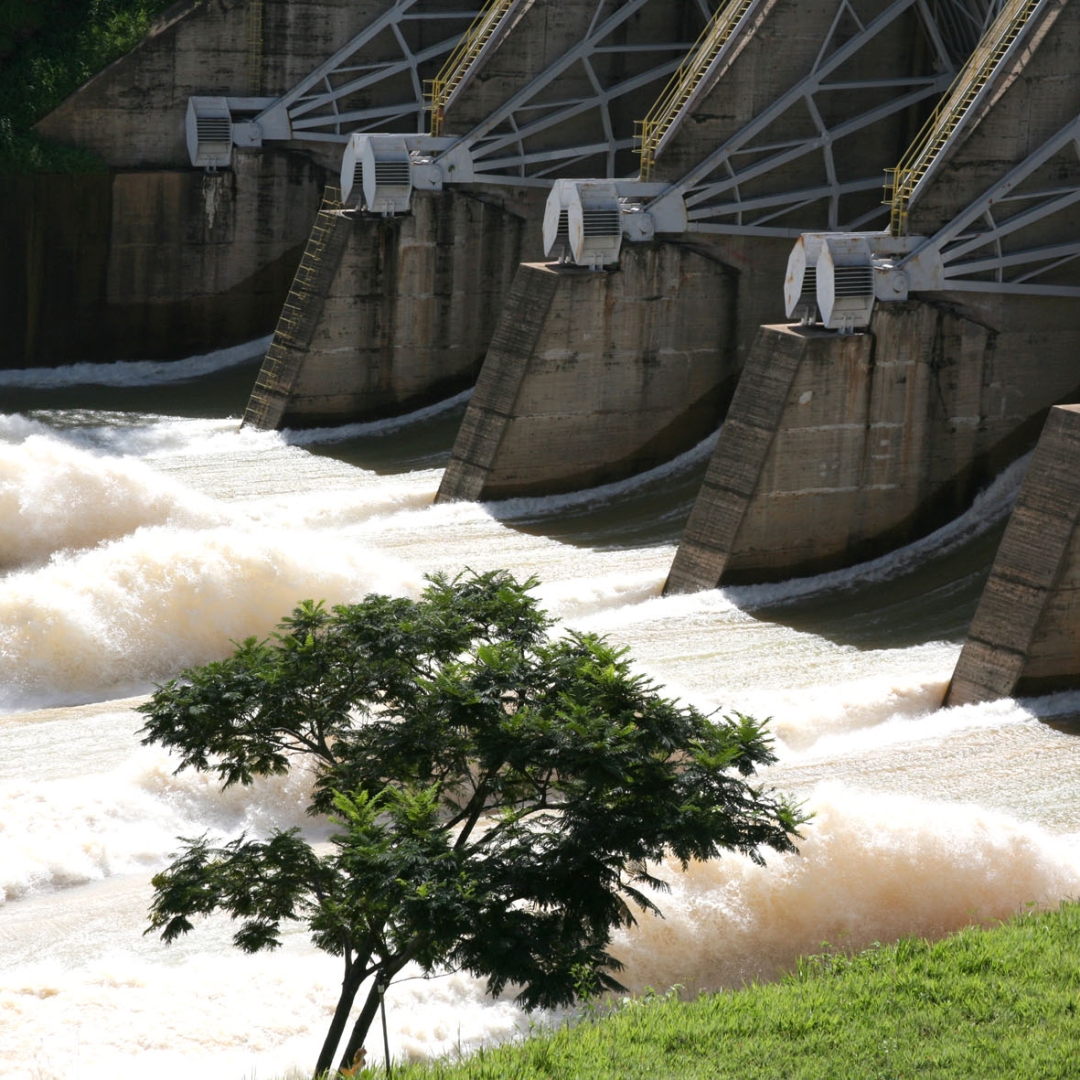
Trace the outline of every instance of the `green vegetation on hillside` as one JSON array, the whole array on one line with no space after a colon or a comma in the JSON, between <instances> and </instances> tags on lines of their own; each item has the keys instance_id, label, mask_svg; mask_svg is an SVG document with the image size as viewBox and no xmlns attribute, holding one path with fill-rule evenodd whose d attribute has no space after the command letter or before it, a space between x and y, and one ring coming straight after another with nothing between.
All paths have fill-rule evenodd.
<instances>
[{"instance_id":1,"label":"green vegetation on hillside","mask_svg":"<svg viewBox=\"0 0 1080 1080\"><path fill-rule=\"evenodd\" d=\"M176 0L4 0L0 5L0 173L62 172L75 173L103 170L104 166L93 154L47 142L31 132L31 126L97 72L132 48L148 30L154 19Z\"/></svg>"},{"instance_id":2,"label":"green vegetation on hillside","mask_svg":"<svg viewBox=\"0 0 1080 1080\"><path fill-rule=\"evenodd\" d=\"M441 1062L394 1067L398 1080L626 1080L666 1078L685 1080L896 1080L919 1077L948 1078L1072 1078L1080 1075L1080 905L1069 903L1056 912L1025 915L992 930L969 929L934 943L912 938L890 947L875 947L853 957L830 953L806 960L783 982L681 1002L672 994L629 1001L600 1019L545 1033L453 1063ZM355 1074L373 1078L385 1073L371 1069Z\"/></svg>"}]
</instances>

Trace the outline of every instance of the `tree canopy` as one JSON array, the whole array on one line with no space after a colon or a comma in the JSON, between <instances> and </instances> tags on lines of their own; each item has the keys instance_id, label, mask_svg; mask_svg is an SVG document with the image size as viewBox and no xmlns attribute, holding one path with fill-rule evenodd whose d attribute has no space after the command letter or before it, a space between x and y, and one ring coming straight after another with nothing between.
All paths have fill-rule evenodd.
<instances>
[{"instance_id":1,"label":"tree canopy","mask_svg":"<svg viewBox=\"0 0 1080 1080\"><path fill-rule=\"evenodd\" d=\"M207 836L188 839L169 867L155 877L149 930L170 941L192 929L194 917L223 911L239 922L233 942L249 953L277 946L284 922L303 920L318 947L343 959L343 986L316 1068L317 1076L331 1069L358 992L369 985L341 1058L352 1062L377 1014L380 991L410 962L429 973L458 968L484 978L492 995L512 986L525 1007L555 1007L606 989L617 990L618 963L607 951L614 931L634 922L636 911L660 914L649 893L665 888L650 866L668 855L684 865L737 850L760 862L763 847L788 853L805 818L787 799L746 780L774 758L763 724L745 716L711 717L662 696L653 682L632 672L627 652L594 635L569 632L551 636L552 623L530 594L536 583L493 572L431 579L420 600L373 595L356 605L301 604L268 640L247 639L228 659L183 672L144 703L144 741L169 747L185 767L217 774L225 788L307 763L315 767L309 814L330 819L335 829L329 849L317 851L296 827L259 840L243 836L215 846Z\"/></svg>"}]
</instances>

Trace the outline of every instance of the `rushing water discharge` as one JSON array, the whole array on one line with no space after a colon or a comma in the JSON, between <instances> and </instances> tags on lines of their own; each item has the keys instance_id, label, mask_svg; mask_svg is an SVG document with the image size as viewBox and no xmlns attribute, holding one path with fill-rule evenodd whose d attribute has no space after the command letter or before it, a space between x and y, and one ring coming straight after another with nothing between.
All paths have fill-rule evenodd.
<instances>
[{"instance_id":1,"label":"rushing water discharge","mask_svg":"<svg viewBox=\"0 0 1080 1080\"><path fill-rule=\"evenodd\" d=\"M1080 894L1079 696L1067 695L937 711L1024 464L1001 476L964 518L906 550L850 571L780 585L659 596L712 443L649 476L579 495L490 505L432 503L464 400L392 422L295 435L242 430L236 417L252 379L254 346L174 365L128 365L0 375L0 1075L10 1078L263 1080L312 1065L341 981L337 960L313 949L299 930L275 954L246 957L231 949L229 923L210 920L170 948L144 933L152 876L184 836L308 828L302 775L222 794L208 777L179 773L166 752L139 744L137 703L179 669L227 654L231 641L267 633L301 598L354 601L373 591L416 596L429 572L502 567L539 578L542 603L566 625L608 633L670 694L701 706L771 716L780 761L763 779L802 798L815 813L797 857L770 856L763 868L735 856L668 875L673 891L658 898L666 918L645 917L616 943L628 987L717 989L777 976L802 953L945 932ZM530 1024L511 999L488 1000L479 981L459 974L399 982L386 996L392 1055L446 1054L507 1038Z\"/></svg>"}]
</instances>

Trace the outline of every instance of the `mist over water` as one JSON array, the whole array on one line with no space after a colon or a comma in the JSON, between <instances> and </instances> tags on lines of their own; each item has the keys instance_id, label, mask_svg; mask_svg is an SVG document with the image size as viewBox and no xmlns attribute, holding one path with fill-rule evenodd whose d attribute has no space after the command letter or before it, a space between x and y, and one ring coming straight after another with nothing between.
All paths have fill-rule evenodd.
<instances>
[{"instance_id":1,"label":"mist over water","mask_svg":"<svg viewBox=\"0 0 1080 1080\"><path fill-rule=\"evenodd\" d=\"M114 403L76 410L68 400L85 374L69 371L15 388L34 402L0 417L0 1012L0 1072L13 1078L268 1077L312 1063L337 994L340 970L297 931L276 955L245 957L229 948L229 924L212 920L169 949L143 935L152 876L185 835L263 835L275 828L320 829L303 814L308 778L302 773L226 793L139 741L138 702L181 668L228 654L232 641L266 634L303 598L354 601L371 591L417 596L429 572L500 567L539 578L541 600L564 625L601 632L629 646L639 668L673 694L707 709L771 716L780 761L762 780L799 796L814 813L799 855L661 869L673 891L657 898L666 918L645 917L615 943L627 987L717 989L779 974L805 952L862 947L905 934L937 934L1080 894L1080 743L1075 737L1076 695L937 711L1000 526L1020 481L1023 462L999 479L970 514L906 550L849 571L800 582L664 598L659 594L712 443L648 477L579 495L490 505L433 505L459 400L405 420L320 433L263 433L241 429L227 397L211 406L193 391L188 416L129 410L121 370ZM392 1053L413 1056L457 1052L528 1029L529 1019L509 999L490 1001L478 981L461 974L400 983L387 994ZM243 358L230 352L164 371L138 370L146 394L170 380L225 378Z\"/></svg>"}]
</instances>

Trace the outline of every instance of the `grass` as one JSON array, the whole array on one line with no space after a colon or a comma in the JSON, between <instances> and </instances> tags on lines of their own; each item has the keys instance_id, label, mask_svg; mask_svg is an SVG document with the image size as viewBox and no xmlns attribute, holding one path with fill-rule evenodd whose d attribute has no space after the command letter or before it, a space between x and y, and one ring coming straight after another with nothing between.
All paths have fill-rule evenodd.
<instances>
[{"instance_id":1,"label":"grass","mask_svg":"<svg viewBox=\"0 0 1080 1080\"><path fill-rule=\"evenodd\" d=\"M1025 915L995 929L969 929L937 942L911 939L851 956L831 953L805 959L785 981L681 1002L675 993L630 1000L605 1012L589 1009L581 1022L459 1060L394 1066L394 1077L403 1080L627 1080L665 1078L684 1080L885 1080L971 1078L1075 1078L1080 1076L1080 905L1071 902L1055 912ZM382 1069L357 1072L368 1079L386 1075Z\"/></svg>"},{"instance_id":2,"label":"grass","mask_svg":"<svg viewBox=\"0 0 1080 1080\"><path fill-rule=\"evenodd\" d=\"M6 0L0 6L0 174L22 174L40 172L80 173L105 171L105 166L95 155L79 149L59 146L40 138L30 128L89 78L136 45L158 15L173 4L173 0Z\"/></svg>"}]
</instances>

